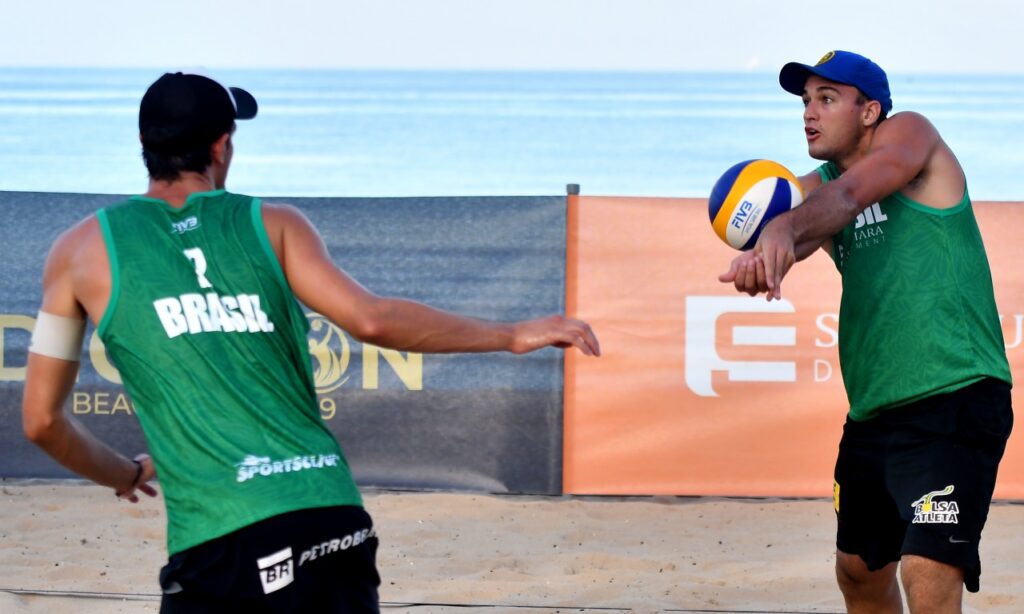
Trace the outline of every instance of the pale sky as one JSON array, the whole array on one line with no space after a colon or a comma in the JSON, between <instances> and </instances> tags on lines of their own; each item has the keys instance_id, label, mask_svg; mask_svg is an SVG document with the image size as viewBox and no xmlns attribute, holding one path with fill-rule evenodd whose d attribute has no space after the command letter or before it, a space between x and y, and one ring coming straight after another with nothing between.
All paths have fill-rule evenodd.
<instances>
[{"instance_id":1,"label":"pale sky","mask_svg":"<svg viewBox=\"0 0 1024 614\"><path fill-rule=\"evenodd\" d=\"M1024 30L1024 4L1017 0L864 0L841 2L802 0L92 0L41 0L34 2L5 0L0 31L0 66L279 68L329 68L591 70L776 70L790 59L813 63L829 49L850 49L872 57L890 73L1024 73L1019 47Z\"/></svg>"}]
</instances>

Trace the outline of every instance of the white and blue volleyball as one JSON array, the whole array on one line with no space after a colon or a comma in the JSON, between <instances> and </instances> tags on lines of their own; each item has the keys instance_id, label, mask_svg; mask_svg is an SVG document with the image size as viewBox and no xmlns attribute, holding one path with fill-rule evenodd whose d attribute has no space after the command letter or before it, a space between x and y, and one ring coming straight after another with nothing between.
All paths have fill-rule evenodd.
<instances>
[{"instance_id":1,"label":"white and blue volleyball","mask_svg":"<svg viewBox=\"0 0 1024 614\"><path fill-rule=\"evenodd\" d=\"M764 226L775 216L799 205L804 197L799 181L787 168L773 161L757 159L741 162L728 169L714 185L708 204L710 221L715 232L725 243L738 250L749 250L754 246Z\"/></svg>"}]
</instances>

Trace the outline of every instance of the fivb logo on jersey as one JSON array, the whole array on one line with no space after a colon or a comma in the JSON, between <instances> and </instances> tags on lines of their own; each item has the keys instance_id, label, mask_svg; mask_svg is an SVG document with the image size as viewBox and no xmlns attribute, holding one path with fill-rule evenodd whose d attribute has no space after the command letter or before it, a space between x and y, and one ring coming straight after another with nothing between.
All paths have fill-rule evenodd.
<instances>
[{"instance_id":1,"label":"fivb logo on jersey","mask_svg":"<svg viewBox=\"0 0 1024 614\"><path fill-rule=\"evenodd\" d=\"M182 234L199 228L200 224L198 218L195 216L191 216L179 222L171 222L171 230L172 234Z\"/></svg>"}]
</instances>

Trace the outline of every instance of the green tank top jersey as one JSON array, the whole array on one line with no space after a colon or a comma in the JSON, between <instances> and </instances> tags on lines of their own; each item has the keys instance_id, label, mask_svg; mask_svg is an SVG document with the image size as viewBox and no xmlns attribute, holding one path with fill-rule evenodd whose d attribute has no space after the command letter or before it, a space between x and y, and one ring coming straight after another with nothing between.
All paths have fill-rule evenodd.
<instances>
[{"instance_id":1,"label":"green tank top jersey","mask_svg":"<svg viewBox=\"0 0 1024 614\"><path fill-rule=\"evenodd\" d=\"M858 217L833 237L832 257L842 277L842 296L839 319L839 355L852 420L861 421L874 417L882 411L937 394L951 392L988 376L1011 382L987 257L966 188L962 201L950 209L937 209L922 205L897 192L864 209ZM839 169L828 162L817 169L824 183L839 177Z\"/></svg>"},{"instance_id":2,"label":"green tank top jersey","mask_svg":"<svg viewBox=\"0 0 1024 614\"><path fill-rule=\"evenodd\" d=\"M294 510L337 505L361 505L361 499L339 445L320 417L308 351L308 321L292 294L263 226L259 200L219 190L190 195L184 206L176 209L163 201L137 196L97 212L107 250L112 278L111 298L97 330L131 397L155 464L166 502L168 553L173 554L267 518Z\"/></svg>"}]
</instances>

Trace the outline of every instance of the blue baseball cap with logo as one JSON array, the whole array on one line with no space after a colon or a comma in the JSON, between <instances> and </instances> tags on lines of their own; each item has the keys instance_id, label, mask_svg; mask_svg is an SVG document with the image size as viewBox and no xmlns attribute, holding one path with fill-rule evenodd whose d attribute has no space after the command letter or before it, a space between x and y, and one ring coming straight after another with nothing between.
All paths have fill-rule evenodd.
<instances>
[{"instance_id":1,"label":"blue baseball cap with logo","mask_svg":"<svg viewBox=\"0 0 1024 614\"><path fill-rule=\"evenodd\" d=\"M793 62L787 63L780 72L779 81L784 90L802 97L807 79L813 74L828 80L856 87L867 97L880 103L883 116L888 114L892 107L889 85L886 73L875 63L866 57L849 51L836 50L826 53L814 66Z\"/></svg>"}]
</instances>

